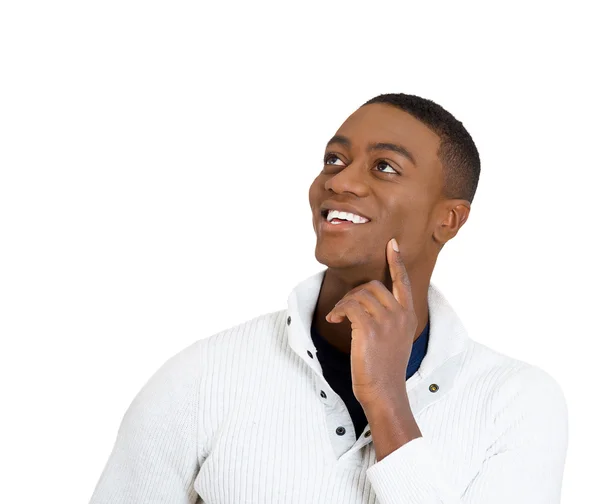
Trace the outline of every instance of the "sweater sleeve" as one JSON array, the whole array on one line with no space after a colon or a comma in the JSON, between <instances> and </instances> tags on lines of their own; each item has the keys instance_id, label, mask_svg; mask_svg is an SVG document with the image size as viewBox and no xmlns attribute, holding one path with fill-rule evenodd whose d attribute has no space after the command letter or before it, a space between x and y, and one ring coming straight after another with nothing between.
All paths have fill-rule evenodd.
<instances>
[{"instance_id":1,"label":"sweater sleeve","mask_svg":"<svg viewBox=\"0 0 600 504\"><path fill-rule=\"evenodd\" d=\"M420 437L412 440L369 468L367 474L380 504L396 504L400 502L414 504L559 504L568 438L568 424L566 400L558 383L546 372L535 366L527 366L511 374L496 392L493 404L492 442L489 446L477 473L466 488L457 488L451 484L427 439Z\"/></svg>"},{"instance_id":2,"label":"sweater sleeve","mask_svg":"<svg viewBox=\"0 0 600 504\"><path fill-rule=\"evenodd\" d=\"M195 504L200 500L192 485L199 470L197 436L199 397L199 354L200 340L181 351L166 361L150 378L135 397L125 413L119 428L114 446L94 491L90 504Z\"/></svg>"}]
</instances>

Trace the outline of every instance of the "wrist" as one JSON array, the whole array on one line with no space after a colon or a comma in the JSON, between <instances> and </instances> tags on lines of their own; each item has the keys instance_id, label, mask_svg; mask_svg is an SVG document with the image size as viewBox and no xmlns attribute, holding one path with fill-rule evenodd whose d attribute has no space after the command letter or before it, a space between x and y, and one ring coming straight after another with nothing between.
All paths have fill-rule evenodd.
<instances>
[{"instance_id":1,"label":"wrist","mask_svg":"<svg viewBox=\"0 0 600 504\"><path fill-rule=\"evenodd\" d=\"M378 400L372 402L366 405L362 405L366 415L370 415L377 416L390 414L394 416L400 415L411 411L410 404L407 393L402 393L388 396L384 394L380 395Z\"/></svg>"}]
</instances>

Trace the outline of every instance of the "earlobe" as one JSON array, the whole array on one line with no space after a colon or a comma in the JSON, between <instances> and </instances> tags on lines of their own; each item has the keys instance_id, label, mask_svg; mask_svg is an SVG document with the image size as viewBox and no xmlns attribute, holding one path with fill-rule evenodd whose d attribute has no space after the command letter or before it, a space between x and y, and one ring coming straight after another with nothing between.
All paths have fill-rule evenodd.
<instances>
[{"instance_id":1,"label":"earlobe","mask_svg":"<svg viewBox=\"0 0 600 504\"><path fill-rule=\"evenodd\" d=\"M455 228L451 223L455 220L451 217L446 219L435 228L433 237L436 242L441 246L442 246L456 235Z\"/></svg>"}]
</instances>

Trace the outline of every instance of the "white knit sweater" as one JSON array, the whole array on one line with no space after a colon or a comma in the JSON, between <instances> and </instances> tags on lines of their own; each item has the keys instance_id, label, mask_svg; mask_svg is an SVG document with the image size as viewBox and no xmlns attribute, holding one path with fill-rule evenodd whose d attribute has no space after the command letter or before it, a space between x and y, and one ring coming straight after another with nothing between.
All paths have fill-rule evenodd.
<instances>
[{"instance_id":1,"label":"white knit sweater","mask_svg":"<svg viewBox=\"0 0 600 504\"><path fill-rule=\"evenodd\" d=\"M374 503L387 504L559 504L567 442L567 409L563 392L555 380L542 369L501 354L469 338L462 323L441 292L431 282L429 289L430 333L428 351L418 371L406 381L410 405L423 436L409 442L377 462L368 424L357 440L346 405L324 379L310 334L312 315L324 276L324 269L297 285L289 296L287 309L268 313L198 341L169 359L147 382L126 411L111 454L93 493L91 504L243 504L295 503L352 504ZM339 426L345 427L345 435L335 433ZM440 388L434 393L428 387L435 383Z\"/></svg>"}]
</instances>

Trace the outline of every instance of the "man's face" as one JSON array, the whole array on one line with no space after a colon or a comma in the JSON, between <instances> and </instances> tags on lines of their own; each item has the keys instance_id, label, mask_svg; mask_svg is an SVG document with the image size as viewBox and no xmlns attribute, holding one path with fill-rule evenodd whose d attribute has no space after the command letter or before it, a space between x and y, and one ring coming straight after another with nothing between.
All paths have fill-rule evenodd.
<instances>
[{"instance_id":1,"label":"man's face","mask_svg":"<svg viewBox=\"0 0 600 504\"><path fill-rule=\"evenodd\" d=\"M402 257L409 264L419 261L420 256L428 251L433 231L433 207L442 195L442 166L437 154L440 143L440 137L418 120L402 110L387 104L371 104L359 108L341 126L326 147L323 168L310 187L309 198L317 241L315 255L319 262L331 267L346 267L364 264L376 267L386 266L385 246L393 236L398 240ZM345 206L354 208L355 212L369 219L367 223L328 223L324 207L344 209Z\"/></svg>"}]
</instances>

